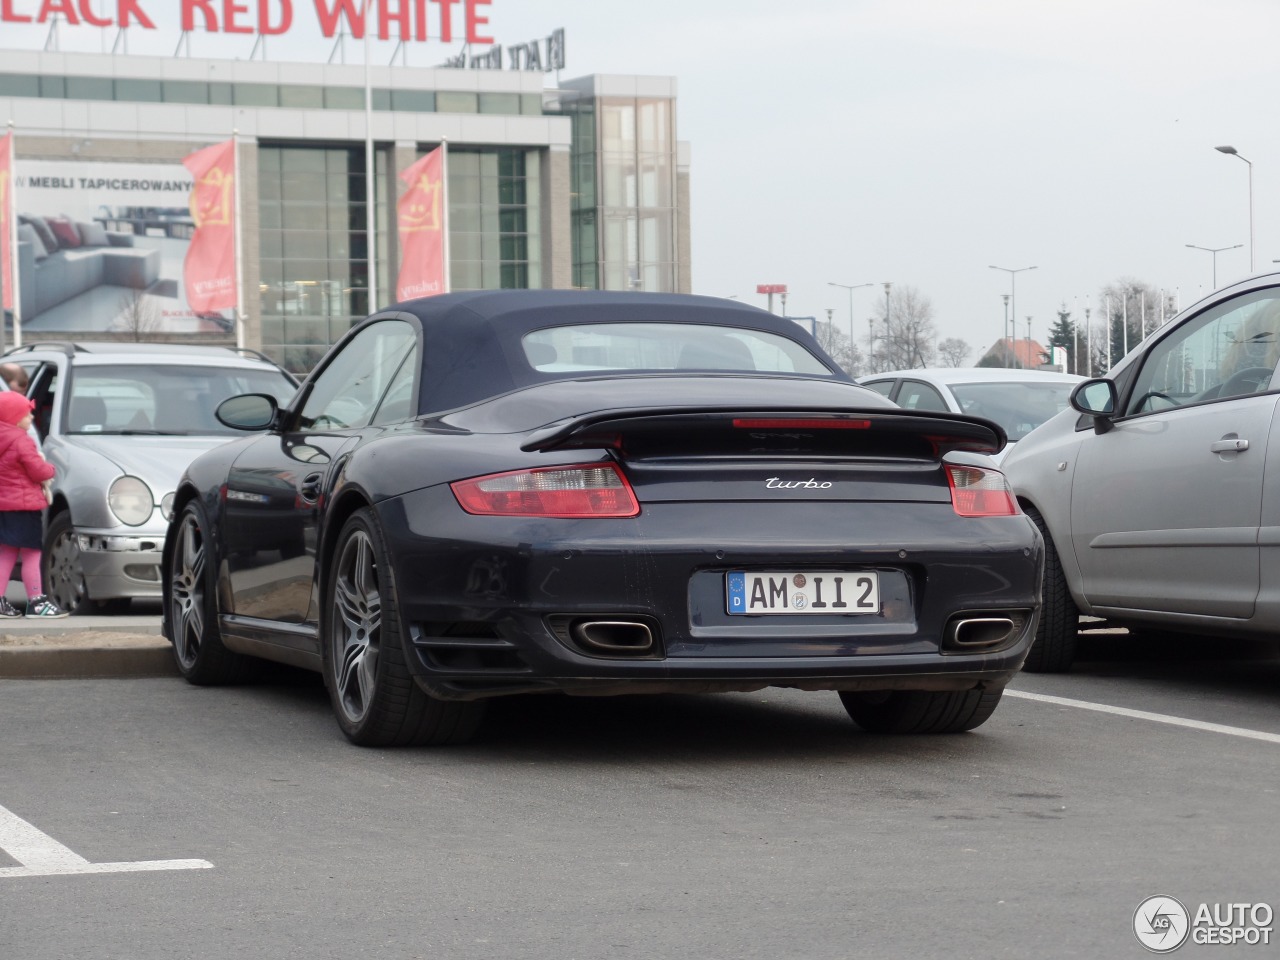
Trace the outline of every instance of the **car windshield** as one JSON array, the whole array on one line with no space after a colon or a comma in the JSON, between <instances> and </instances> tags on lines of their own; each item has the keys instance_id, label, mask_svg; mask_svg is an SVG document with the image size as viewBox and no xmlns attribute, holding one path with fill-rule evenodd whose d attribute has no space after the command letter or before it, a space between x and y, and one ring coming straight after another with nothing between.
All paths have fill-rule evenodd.
<instances>
[{"instance_id":1,"label":"car windshield","mask_svg":"<svg viewBox=\"0 0 1280 960\"><path fill-rule=\"evenodd\" d=\"M985 383L954 384L949 387L964 413L996 421L1006 432L1011 443L1023 438L1036 427L1067 407L1074 382L994 382Z\"/></svg>"},{"instance_id":2,"label":"car windshield","mask_svg":"<svg viewBox=\"0 0 1280 960\"><path fill-rule=\"evenodd\" d=\"M636 323L585 324L544 329L527 334L521 339L525 355L533 369L546 373L617 371L710 370L734 372L796 373L808 375L831 375L827 365L798 342L765 331L698 324Z\"/></svg>"},{"instance_id":3,"label":"car windshield","mask_svg":"<svg viewBox=\"0 0 1280 960\"><path fill-rule=\"evenodd\" d=\"M239 435L236 431L219 424L213 413L224 399L244 393L268 393L282 402L291 398L297 387L282 371L198 366L158 365L115 365L77 368L72 374L65 432L74 434Z\"/></svg>"}]
</instances>

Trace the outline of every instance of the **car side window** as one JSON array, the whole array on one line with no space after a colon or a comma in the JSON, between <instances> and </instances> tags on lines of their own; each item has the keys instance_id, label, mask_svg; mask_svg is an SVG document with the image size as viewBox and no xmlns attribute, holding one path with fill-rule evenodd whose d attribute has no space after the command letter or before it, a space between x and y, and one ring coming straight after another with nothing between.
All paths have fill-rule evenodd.
<instances>
[{"instance_id":1,"label":"car side window","mask_svg":"<svg viewBox=\"0 0 1280 960\"><path fill-rule=\"evenodd\" d=\"M1192 403L1215 401L1273 390L1273 374L1280 359L1280 290L1270 289L1250 293L1211 307L1198 318L1184 324L1148 349L1124 412L1130 415L1157 412ZM1275 388L1280 388L1280 378L1276 378Z\"/></svg>"},{"instance_id":2,"label":"car side window","mask_svg":"<svg viewBox=\"0 0 1280 960\"><path fill-rule=\"evenodd\" d=\"M351 429L368 425L379 402L408 354L414 355L415 330L408 322L396 319L386 319L371 324L346 343L338 354L317 374L300 416L298 427L303 430Z\"/></svg>"},{"instance_id":3,"label":"car side window","mask_svg":"<svg viewBox=\"0 0 1280 960\"><path fill-rule=\"evenodd\" d=\"M408 419L415 413L412 408L413 392L415 381L414 374L417 368L411 353L402 363L399 370L394 376L372 420L373 425L380 425L398 422Z\"/></svg>"},{"instance_id":4,"label":"car side window","mask_svg":"<svg viewBox=\"0 0 1280 960\"><path fill-rule=\"evenodd\" d=\"M948 412L949 408L941 394L933 387L920 381L904 380L898 394L896 402L901 407L905 409Z\"/></svg>"},{"instance_id":5,"label":"car side window","mask_svg":"<svg viewBox=\"0 0 1280 960\"><path fill-rule=\"evenodd\" d=\"M886 397L890 395L895 381L891 379L883 380L863 383L862 385L867 387Z\"/></svg>"}]
</instances>

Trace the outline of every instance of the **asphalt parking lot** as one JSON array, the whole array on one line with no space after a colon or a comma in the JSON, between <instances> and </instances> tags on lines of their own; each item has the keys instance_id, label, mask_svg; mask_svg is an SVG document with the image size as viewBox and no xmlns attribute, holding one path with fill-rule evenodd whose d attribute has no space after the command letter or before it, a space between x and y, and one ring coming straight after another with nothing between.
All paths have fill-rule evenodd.
<instances>
[{"instance_id":1,"label":"asphalt parking lot","mask_svg":"<svg viewBox=\"0 0 1280 960\"><path fill-rule=\"evenodd\" d=\"M440 750L361 750L341 738L318 677L271 668L258 683L229 689L197 689L172 676L0 681L0 884L5 904L4 955L17 958L332 957L1140 957L1148 954L1133 932L1135 910L1150 896L1173 896L1186 905L1276 902L1276 761L1280 743L1280 663L1273 650L1243 643L1207 653L1194 639L1143 642L1110 636L1089 639L1080 667L1066 676L1021 675L990 722L969 735L911 738L877 737L856 731L833 695L774 690L723 696L516 699L496 704L478 743ZM1178 956L1263 957L1275 946L1186 943Z\"/></svg>"}]
</instances>

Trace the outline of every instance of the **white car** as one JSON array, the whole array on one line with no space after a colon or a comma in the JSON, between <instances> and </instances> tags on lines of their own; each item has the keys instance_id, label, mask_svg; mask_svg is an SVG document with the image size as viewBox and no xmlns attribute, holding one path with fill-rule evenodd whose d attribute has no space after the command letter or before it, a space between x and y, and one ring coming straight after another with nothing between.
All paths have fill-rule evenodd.
<instances>
[{"instance_id":1,"label":"white car","mask_svg":"<svg viewBox=\"0 0 1280 960\"><path fill-rule=\"evenodd\" d=\"M980 416L996 422L1006 431L1009 443L994 459L999 463L1016 443L1041 424L1067 407L1072 388L1086 378L1070 374L1038 370L974 367L970 368L935 368L893 371L860 377L857 382L877 391L905 409L943 411Z\"/></svg>"}]
</instances>

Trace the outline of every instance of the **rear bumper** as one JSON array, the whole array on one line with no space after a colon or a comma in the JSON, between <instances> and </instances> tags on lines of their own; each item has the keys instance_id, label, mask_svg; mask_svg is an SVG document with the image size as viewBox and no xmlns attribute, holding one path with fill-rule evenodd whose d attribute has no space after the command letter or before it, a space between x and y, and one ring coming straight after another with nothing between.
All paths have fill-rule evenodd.
<instances>
[{"instance_id":1,"label":"rear bumper","mask_svg":"<svg viewBox=\"0 0 1280 960\"><path fill-rule=\"evenodd\" d=\"M648 504L638 519L526 521L469 516L431 490L379 505L382 526L389 540L409 664L421 686L442 699L464 699L548 690L594 695L636 692L750 690L772 685L811 689L966 689L1003 686L1019 670L1034 635L1040 600L1044 547L1027 517L959 519L947 504L794 503L744 524L727 513L743 505ZM722 583L727 570L740 569L877 569L885 586L883 608L874 616L795 615L742 618L726 614ZM652 648L598 654L574 639L573 627L584 620L643 623L655 636ZM1006 636L978 650L953 643L957 617L1014 619Z\"/></svg>"}]
</instances>

